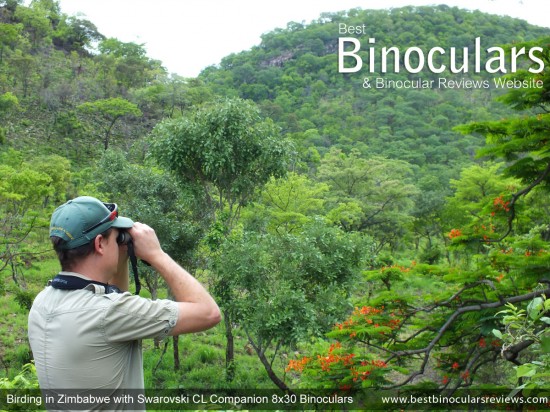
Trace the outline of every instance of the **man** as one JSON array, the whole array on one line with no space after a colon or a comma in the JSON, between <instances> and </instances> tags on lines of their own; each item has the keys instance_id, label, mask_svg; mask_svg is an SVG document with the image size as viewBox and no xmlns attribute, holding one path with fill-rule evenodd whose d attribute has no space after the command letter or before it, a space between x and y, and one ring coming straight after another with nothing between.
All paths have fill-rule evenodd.
<instances>
[{"instance_id":1,"label":"man","mask_svg":"<svg viewBox=\"0 0 550 412\"><path fill-rule=\"evenodd\" d=\"M35 299L29 315L28 326L29 339L35 361L40 387L57 402L59 392L76 389L78 393L114 394L126 389L144 391L141 339L148 338L162 339L167 336L199 331L214 327L220 320L220 312L217 304L201 284L162 250L154 230L148 226L118 215L117 204L103 203L92 197L82 196L63 204L54 211L50 225L50 236L61 264L62 271ZM122 237L125 231L132 237L136 257L148 262L164 278L176 300L152 300L133 295L128 292L129 283L127 246ZM145 405L110 404L107 409L143 409ZM103 405L78 405L79 409L92 409ZM71 409L64 405L56 405L62 409Z\"/></svg>"}]
</instances>

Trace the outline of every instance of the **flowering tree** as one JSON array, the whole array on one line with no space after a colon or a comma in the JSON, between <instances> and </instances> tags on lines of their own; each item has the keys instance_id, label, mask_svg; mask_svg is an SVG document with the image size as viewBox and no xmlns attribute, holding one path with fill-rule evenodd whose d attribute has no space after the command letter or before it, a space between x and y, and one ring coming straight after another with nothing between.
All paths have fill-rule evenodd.
<instances>
[{"instance_id":1,"label":"flowering tree","mask_svg":"<svg viewBox=\"0 0 550 412\"><path fill-rule=\"evenodd\" d=\"M424 264L409 260L405 265L383 265L364 272L364 280L369 287L367 295L358 298L355 311L345 320L337 324L328 335L331 341L309 349L306 356L295 358L288 364L287 371L299 377L301 386L348 389L369 387L382 388L396 388L422 383L428 387L453 390L487 382L509 386L516 374L496 376L487 369L512 363L523 372L537 351L531 353L531 346L536 343L547 348L548 339L517 338L513 342L505 339L511 320L504 310L511 307L518 309L529 302L543 302L542 296L549 294L548 263L550 259L550 222L537 207L549 202L550 160L548 141L550 126L550 55L546 47L544 72L532 74L527 69L508 75L513 79L541 81L537 87L511 90L502 100L514 107L529 110L520 117L493 122L477 123L461 127L463 133L483 133L487 138L487 145L479 154L493 158L506 160L506 165L476 166L464 171L460 181L453 182L455 197L449 200L447 244L456 257L448 260L448 264ZM537 337L546 336L547 318L539 309L536 316L544 318L535 332Z\"/></svg>"}]
</instances>

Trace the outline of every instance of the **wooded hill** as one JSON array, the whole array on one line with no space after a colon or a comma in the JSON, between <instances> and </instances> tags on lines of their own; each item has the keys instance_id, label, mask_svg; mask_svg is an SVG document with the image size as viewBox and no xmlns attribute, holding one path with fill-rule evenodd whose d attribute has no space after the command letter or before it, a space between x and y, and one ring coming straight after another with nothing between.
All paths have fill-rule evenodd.
<instances>
[{"instance_id":1,"label":"wooded hill","mask_svg":"<svg viewBox=\"0 0 550 412\"><path fill-rule=\"evenodd\" d=\"M249 371L263 368L277 387L393 387L417 382L419 376L432 387L459 387L481 382L515 387L514 368L499 356L503 348L535 385L544 380L537 363L548 365L545 307L549 250L547 142L550 29L535 27L520 20L443 6L330 12L307 24L293 23L263 35L260 46L227 57L192 80L167 73L160 62L148 57L144 46L104 37L90 20L64 14L55 0L34 0L26 8L17 0L0 0L0 221L3 227L0 248L0 291L5 292L0 356L6 375L11 377L30 359L25 330L26 311L38 291L57 268L46 237L49 217L55 205L82 193L117 202L126 214L154 226L166 250L210 286L224 312L225 326L216 329L215 344L189 359L206 363L203 375L190 363L184 376L169 373L180 366L178 339L172 341L174 358L169 367L156 361L158 349L145 350L146 378L148 387L246 387L262 381ZM459 57L466 46L471 63L475 58L475 38L480 38L484 48L509 45L543 48L544 71L534 74L526 70L531 63L524 58L512 78L542 81L545 87L511 90L491 88L363 88L364 77L403 81L421 78L487 81L497 76L486 71L461 73L401 72L371 72L338 73L339 24L369 27L361 42L375 37L377 47L457 49ZM513 333L514 318L500 314L507 303L530 303L528 345ZM163 283L146 267L143 271L148 297L167 296ZM257 358L253 367L244 367L239 338ZM316 355L331 362L315 364Z\"/></svg>"}]
</instances>

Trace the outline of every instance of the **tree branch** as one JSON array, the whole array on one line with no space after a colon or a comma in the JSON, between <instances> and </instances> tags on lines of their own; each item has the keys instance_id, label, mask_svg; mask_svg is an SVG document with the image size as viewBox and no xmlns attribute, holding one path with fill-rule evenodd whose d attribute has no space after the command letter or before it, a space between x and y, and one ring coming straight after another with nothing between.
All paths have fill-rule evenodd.
<instances>
[{"instance_id":1,"label":"tree branch","mask_svg":"<svg viewBox=\"0 0 550 412\"><path fill-rule=\"evenodd\" d=\"M406 357L420 354L424 354L424 358L419 370L414 372L402 382L391 386L386 389L390 389L400 387L412 381L415 377L423 374L429 359L429 355L435 346L441 339L445 333L459 316L465 313L501 307L509 303L514 303L526 301L542 295L550 295L550 288L547 289L517 296L510 297L506 299L501 299L498 301L465 306L460 307L456 309L441 327L436 335L426 347L418 349L398 351L396 352L386 360L386 364L394 358ZM525 350L525 347L517 349Z\"/></svg>"},{"instance_id":2,"label":"tree branch","mask_svg":"<svg viewBox=\"0 0 550 412\"><path fill-rule=\"evenodd\" d=\"M503 240L512 232L513 228L513 221L515 218L515 205L518 199L522 196L527 194L534 188L550 175L550 161L546 168L539 177L530 184L521 190L512 195L512 198L510 202L509 207L510 212L507 220L508 226L507 230L504 235L497 239L492 239L482 240L485 242L490 242L497 243Z\"/></svg>"}]
</instances>

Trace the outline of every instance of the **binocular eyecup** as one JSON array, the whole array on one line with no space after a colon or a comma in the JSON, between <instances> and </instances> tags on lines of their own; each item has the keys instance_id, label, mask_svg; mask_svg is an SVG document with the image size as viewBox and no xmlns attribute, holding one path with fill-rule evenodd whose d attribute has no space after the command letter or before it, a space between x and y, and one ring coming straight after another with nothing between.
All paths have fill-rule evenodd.
<instances>
[{"instance_id":1,"label":"binocular eyecup","mask_svg":"<svg viewBox=\"0 0 550 412\"><path fill-rule=\"evenodd\" d=\"M122 245L127 245L132 239L130 235L127 231L120 230L116 239L117 244Z\"/></svg>"}]
</instances>

